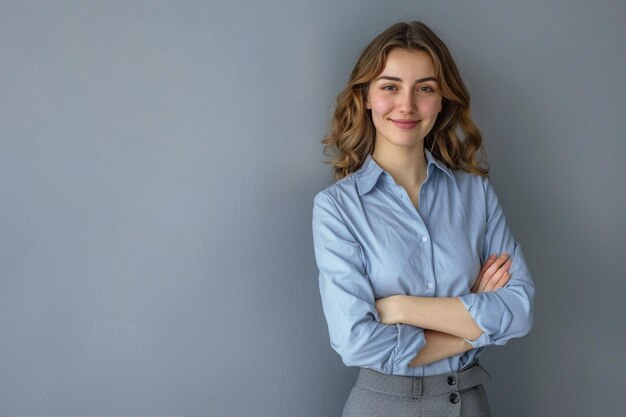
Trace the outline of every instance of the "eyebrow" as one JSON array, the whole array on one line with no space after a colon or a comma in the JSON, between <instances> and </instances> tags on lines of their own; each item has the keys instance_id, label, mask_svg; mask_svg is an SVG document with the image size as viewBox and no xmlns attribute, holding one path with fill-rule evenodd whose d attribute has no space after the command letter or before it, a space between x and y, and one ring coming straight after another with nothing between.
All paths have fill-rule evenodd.
<instances>
[{"instance_id":1,"label":"eyebrow","mask_svg":"<svg viewBox=\"0 0 626 417\"><path fill-rule=\"evenodd\" d=\"M383 75L383 76L378 77L375 81L381 80L382 79L394 81L402 82L402 79L397 77L391 76L387 76ZM416 80L415 83L419 83L427 81L437 81L435 77L431 76L427 77L426 77Z\"/></svg>"}]
</instances>

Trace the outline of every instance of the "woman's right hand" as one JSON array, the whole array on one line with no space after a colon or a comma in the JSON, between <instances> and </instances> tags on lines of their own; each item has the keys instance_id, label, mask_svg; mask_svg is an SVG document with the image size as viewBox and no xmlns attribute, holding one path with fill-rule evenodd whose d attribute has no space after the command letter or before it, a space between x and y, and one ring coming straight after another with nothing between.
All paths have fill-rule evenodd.
<instances>
[{"instance_id":1,"label":"woman's right hand","mask_svg":"<svg viewBox=\"0 0 626 417\"><path fill-rule=\"evenodd\" d=\"M471 290L472 293L477 293L489 291L494 291L503 287L510 280L510 275L508 271L513 261L509 257L508 253L504 252L499 256L493 255L487 259L483 265L475 282Z\"/></svg>"}]
</instances>

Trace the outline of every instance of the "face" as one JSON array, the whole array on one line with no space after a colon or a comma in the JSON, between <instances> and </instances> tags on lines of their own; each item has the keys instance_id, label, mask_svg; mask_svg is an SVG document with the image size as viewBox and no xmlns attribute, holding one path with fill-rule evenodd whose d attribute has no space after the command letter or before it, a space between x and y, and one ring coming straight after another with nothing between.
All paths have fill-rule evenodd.
<instances>
[{"instance_id":1,"label":"face","mask_svg":"<svg viewBox=\"0 0 626 417\"><path fill-rule=\"evenodd\" d=\"M380 75L370 83L366 103L366 107L371 110L372 119L376 130L376 146L423 147L423 139L430 131L434 125L438 114L442 108L442 96L437 83L435 69L432 59L428 53L419 50L392 49L388 54L385 67Z\"/></svg>"}]
</instances>

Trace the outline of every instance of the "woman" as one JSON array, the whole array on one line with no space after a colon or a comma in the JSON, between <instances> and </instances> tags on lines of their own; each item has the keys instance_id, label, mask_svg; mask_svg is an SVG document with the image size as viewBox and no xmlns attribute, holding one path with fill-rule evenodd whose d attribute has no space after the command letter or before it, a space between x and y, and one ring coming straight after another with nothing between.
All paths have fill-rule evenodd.
<instances>
[{"instance_id":1,"label":"woman","mask_svg":"<svg viewBox=\"0 0 626 417\"><path fill-rule=\"evenodd\" d=\"M481 136L471 119L468 92L445 44L421 22L396 23L375 38L363 51L344 90L338 96L335 112L325 144L333 153L335 183L316 194L313 207L313 235L323 309L328 324L331 346L340 354L345 365L362 368L344 407L344 416L487 416L489 411L483 384L491 378L476 360L485 346L505 344L509 339L526 335L532 327L534 286L521 249L507 227L502 209L477 153L483 153Z\"/></svg>"}]
</instances>

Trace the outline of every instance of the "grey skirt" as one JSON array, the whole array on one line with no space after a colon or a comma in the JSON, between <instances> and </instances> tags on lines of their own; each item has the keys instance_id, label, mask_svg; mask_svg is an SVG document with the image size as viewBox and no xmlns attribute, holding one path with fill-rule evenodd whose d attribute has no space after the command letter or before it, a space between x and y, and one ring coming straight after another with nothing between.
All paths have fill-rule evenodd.
<instances>
[{"instance_id":1,"label":"grey skirt","mask_svg":"<svg viewBox=\"0 0 626 417\"><path fill-rule=\"evenodd\" d=\"M486 417L490 416L489 408L485 391L483 384L491 380L491 376L478 362L471 367L459 372L449 373L423 377L411 377L385 374L369 369L361 368L360 372L355 385L352 389L343 410L343 417L431 417L474 416Z\"/></svg>"}]
</instances>

